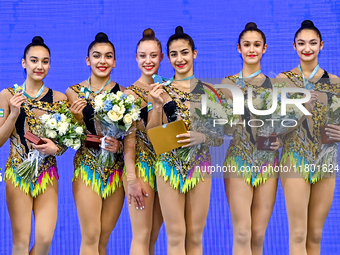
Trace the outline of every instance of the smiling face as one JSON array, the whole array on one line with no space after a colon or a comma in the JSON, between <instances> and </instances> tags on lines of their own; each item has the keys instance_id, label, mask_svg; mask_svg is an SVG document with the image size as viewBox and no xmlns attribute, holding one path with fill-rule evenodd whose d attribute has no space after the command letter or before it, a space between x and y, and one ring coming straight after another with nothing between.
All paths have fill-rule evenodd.
<instances>
[{"instance_id":1,"label":"smiling face","mask_svg":"<svg viewBox=\"0 0 340 255\"><path fill-rule=\"evenodd\" d=\"M25 70L26 70L27 78L36 81L42 81L46 76L49 70L50 66L50 55L48 51L45 47L41 46L32 46L28 50L24 59L22 59L22 65Z\"/></svg>"},{"instance_id":2,"label":"smiling face","mask_svg":"<svg viewBox=\"0 0 340 255\"><path fill-rule=\"evenodd\" d=\"M86 57L87 65L91 67L91 73L96 76L102 78L110 76L110 74L115 65L114 51L112 46L108 43L96 43L91 49L88 57Z\"/></svg>"},{"instance_id":3,"label":"smiling face","mask_svg":"<svg viewBox=\"0 0 340 255\"><path fill-rule=\"evenodd\" d=\"M143 41L139 44L137 49L136 60L140 69L144 75L148 76L152 76L153 74L157 73L161 62L163 58L163 53L161 53L161 49L157 42L153 40L145 40L147 41Z\"/></svg>"},{"instance_id":4,"label":"smiling face","mask_svg":"<svg viewBox=\"0 0 340 255\"><path fill-rule=\"evenodd\" d=\"M304 29L296 36L294 44L293 42L293 46L301 60L302 61L308 62L317 60L318 58L319 51L323 49L324 42L320 40L320 38L317 33L313 30L309 29Z\"/></svg>"},{"instance_id":5,"label":"smiling face","mask_svg":"<svg viewBox=\"0 0 340 255\"><path fill-rule=\"evenodd\" d=\"M176 74L185 75L185 74L192 75L193 73L193 63L197 56L197 50L193 51L191 46L187 40L181 39L180 39L173 41L169 46L169 60L175 70Z\"/></svg>"},{"instance_id":6,"label":"smiling face","mask_svg":"<svg viewBox=\"0 0 340 255\"><path fill-rule=\"evenodd\" d=\"M244 64L251 64L251 65L260 63L263 54L266 52L267 46L264 42L264 41L260 33L256 31L246 31L242 37L241 36L240 44L237 45L239 53L242 55L243 60Z\"/></svg>"}]
</instances>

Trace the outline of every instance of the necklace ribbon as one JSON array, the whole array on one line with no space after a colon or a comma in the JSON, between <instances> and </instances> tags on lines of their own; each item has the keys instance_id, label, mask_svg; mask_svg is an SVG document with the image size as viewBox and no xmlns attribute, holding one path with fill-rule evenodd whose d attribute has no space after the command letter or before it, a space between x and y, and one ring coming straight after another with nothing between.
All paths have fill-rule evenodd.
<instances>
[{"instance_id":1,"label":"necklace ribbon","mask_svg":"<svg viewBox=\"0 0 340 255\"><path fill-rule=\"evenodd\" d=\"M93 93L95 94L99 94L104 88L105 87L112 81L111 78L101 87L101 89L95 92L92 92L91 87L90 78L92 77L89 77L87 81L89 85L89 87L88 88L84 87L81 88L79 97L82 99L88 99L90 94Z\"/></svg>"},{"instance_id":2,"label":"necklace ribbon","mask_svg":"<svg viewBox=\"0 0 340 255\"><path fill-rule=\"evenodd\" d=\"M313 70L310 76L306 79L305 78L305 77L302 71L301 67L300 63L298 67L303 79L303 83L306 89L310 90L314 90L314 86L310 81L316 74L319 69L319 64L317 64L317 65Z\"/></svg>"},{"instance_id":3,"label":"necklace ribbon","mask_svg":"<svg viewBox=\"0 0 340 255\"><path fill-rule=\"evenodd\" d=\"M239 85L242 89L245 86L244 79L252 78L257 76L262 73L262 70L261 69L244 78L243 77L243 73L242 69L239 73L239 77L236 80L236 85Z\"/></svg>"},{"instance_id":4,"label":"necklace ribbon","mask_svg":"<svg viewBox=\"0 0 340 255\"><path fill-rule=\"evenodd\" d=\"M35 99L39 97L40 97L43 92L45 87L44 82L43 84L39 90L35 97L32 97L27 94L25 90L26 90L25 85L25 81L22 85L22 86L17 85L19 84L14 84L14 87L15 93L22 93L23 91L23 95L27 97L29 99Z\"/></svg>"},{"instance_id":5,"label":"necklace ribbon","mask_svg":"<svg viewBox=\"0 0 340 255\"><path fill-rule=\"evenodd\" d=\"M190 80L196 77L195 76L195 75L190 76L182 79L175 80L174 77L174 75L172 78L168 79L156 74L153 74L152 77L153 78L155 83L162 83L163 81L167 81L163 84L166 86L170 84L174 81L181 81Z\"/></svg>"}]
</instances>

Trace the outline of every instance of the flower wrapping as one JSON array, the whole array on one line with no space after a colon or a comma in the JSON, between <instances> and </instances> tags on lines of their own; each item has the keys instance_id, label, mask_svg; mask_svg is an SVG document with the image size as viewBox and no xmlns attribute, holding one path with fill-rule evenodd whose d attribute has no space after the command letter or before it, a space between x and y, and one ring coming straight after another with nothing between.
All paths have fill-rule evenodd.
<instances>
[{"instance_id":1,"label":"flower wrapping","mask_svg":"<svg viewBox=\"0 0 340 255\"><path fill-rule=\"evenodd\" d=\"M100 131L103 135L101 147L102 149L99 155L98 164L102 174L104 173L104 169L113 165L115 158L115 153L110 152L104 149L109 144L105 143L105 137L111 137L118 139L132 132L131 126L133 122L139 119L140 115L140 108L142 100L140 98L136 100L132 95L127 95L120 91L116 93L110 93L110 91L106 91L103 93L98 95L94 98L95 112L95 118L98 122L98 126Z\"/></svg>"},{"instance_id":2,"label":"flower wrapping","mask_svg":"<svg viewBox=\"0 0 340 255\"><path fill-rule=\"evenodd\" d=\"M57 112L43 115L37 119L38 128L36 129L38 133L36 135L40 137L48 138L52 141L59 146L64 147L70 147L76 150L80 148L81 144L85 139L84 127L80 125L75 120L73 115L68 108L66 104L62 104ZM38 170L40 165L43 161L48 155L44 154L34 149L29 152L27 157L17 168L16 173L21 177L28 183L38 176Z\"/></svg>"}]
</instances>

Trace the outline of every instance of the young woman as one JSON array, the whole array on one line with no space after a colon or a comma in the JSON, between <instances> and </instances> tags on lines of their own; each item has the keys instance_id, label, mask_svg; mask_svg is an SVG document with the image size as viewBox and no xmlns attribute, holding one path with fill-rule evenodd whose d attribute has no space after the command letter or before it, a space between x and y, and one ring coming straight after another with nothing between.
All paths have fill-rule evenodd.
<instances>
[{"instance_id":1,"label":"young woman","mask_svg":"<svg viewBox=\"0 0 340 255\"><path fill-rule=\"evenodd\" d=\"M124 191L122 185L123 159L122 154L123 147L121 143L123 142L108 136L104 141L108 144L104 149L110 152L116 153L115 161L112 167L106 168L102 171L99 168L97 162L100 149L96 148L86 147L84 143L76 154L74 159L75 169L73 180L73 192L76 205L81 228L82 238L80 253L81 255L90 254L106 255L106 247L111 233L119 217L124 201ZM94 119L94 97L104 91L109 90L115 93L125 89L110 79L110 74L115 65L115 50L113 45L109 40L106 34L102 33L98 33L93 41L88 48L88 55L86 58L87 65L91 67L91 74L88 79L67 89L66 94L71 104L71 110L79 122L85 124L88 134L98 135L100 132Z\"/></svg>"},{"instance_id":2,"label":"young woman","mask_svg":"<svg viewBox=\"0 0 340 255\"><path fill-rule=\"evenodd\" d=\"M204 93L203 88L207 89L202 82L194 78L193 63L197 55L195 48L193 39L188 35L184 33L182 27L177 27L175 34L170 37L167 44L168 54L169 60L175 71L175 76L165 83L153 84L149 99L149 112L148 116L149 120L147 129L180 119L182 118L189 132L177 136L181 143L189 143L183 147L196 146L196 150L189 162L185 162L179 159L175 150L161 154L157 161L156 175L158 192L166 229L168 241L168 255L202 254L202 234L204 229L209 207L211 179L209 178L203 179L204 174L200 172L194 172L194 166L204 166L210 163L209 145L220 145L224 139L216 139L207 136L203 133L192 130L192 123L190 121L190 109L192 109L193 104L201 102L201 95Z\"/></svg>"},{"instance_id":3,"label":"young woman","mask_svg":"<svg viewBox=\"0 0 340 255\"><path fill-rule=\"evenodd\" d=\"M33 211L35 218L35 242L30 254L40 255L49 253L50 248L57 219L58 197L58 176L55 156L62 154L65 150L46 138L41 138L47 143L40 145L35 145L26 140L24 136L27 130L39 136L39 129L36 121L39 121L39 116L48 113L53 113L60 107L62 103L66 103L66 96L45 86L43 80L48 73L50 66L50 51L40 36L35 36L32 41L25 49L22 64L26 74L26 81L22 84L20 93L12 88L3 89L0 94L0 108L4 110L4 115L0 120L0 131L1 135L0 142L1 147L10 137L10 154L6 166L5 174L7 207L9 212L12 227L13 241L12 255L29 255L29 250L31 230L31 216ZM27 158L29 151L33 148L48 156L44 158L38 169L38 174L29 184L16 173L17 167Z\"/></svg>"},{"instance_id":4,"label":"young woman","mask_svg":"<svg viewBox=\"0 0 340 255\"><path fill-rule=\"evenodd\" d=\"M158 69L163 58L161 43L156 37L153 29L146 29L143 33L143 38L138 42L137 47L136 59L141 72L141 77L131 86L124 93L130 94L137 98L142 98L141 120L136 122L136 131L125 137L124 142L126 177L123 178L125 191L130 206L133 202L135 206L129 207L130 216L132 225L133 236L130 254L135 254L154 255L154 246L157 240L159 230L163 222L158 196L156 192L155 159L155 153L150 142L148 140L145 128L146 128L148 116L147 105L150 86L153 82L152 74L158 74Z\"/></svg>"},{"instance_id":5,"label":"young woman","mask_svg":"<svg viewBox=\"0 0 340 255\"><path fill-rule=\"evenodd\" d=\"M263 250L263 242L267 226L271 216L275 201L277 186L277 177L269 171L262 172L253 170L257 166L260 170L261 164L274 165L278 162L278 154L277 150L280 144L278 140L271 144L271 149L276 150L274 153L274 162L269 162L257 163L254 157L256 153L260 153L256 150L257 130L247 125L249 120L253 117L246 105L244 114L239 121L245 121L245 126L238 124L229 147L224 165L229 167L236 167L237 171L235 174L229 173L225 179L225 185L226 193L232 218L234 242L233 247L233 254L252 255L262 254ZM257 26L254 22L249 22L240 34L237 46L243 60L243 67L239 74L227 77L221 82L227 84L233 84L241 89L245 95L245 99L252 95L247 95L248 87L253 88L254 94L258 93L259 89L271 89L272 85L270 79L261 72L261 59L267 48L265 35ZM228 91L223 92L228 96Z\"/></svg>"},{"instance_id":6,"label":"young woman","mask_svg":"<svg viewBox=\"0 0 340 255\"><path fill-rule=\"evenodd\" d=\"M289 242L291 255L309 255L320 254L320 245L323 226L331 206L335 185L335 178L326 178L322 179L322 175L310 171L310 165L317 158L320 151L320 146L319 141L321 140L320 127L325 121L325 115L327 106L333 93L337 95L340 91L339 87L331 86L330 78L338 78L320 68L318 62L318 56L324 45L320 32L314 25L312 21L304 20L295 35L293 45L300 59L300 65L290 71L279 74L279 78L285 78L296 87L305 88L311 91L312 97L310 101L314 107L311 110L312 115L307 118L298 129L288 134L284 140L281 163L285 165L293 165L298 171L287 176L281 174L281 180L285 198L289 224ZM331 137L336 138L339 142L340 132L337 126L330 126L328 131Z\"/></svg>"}]
</instances>

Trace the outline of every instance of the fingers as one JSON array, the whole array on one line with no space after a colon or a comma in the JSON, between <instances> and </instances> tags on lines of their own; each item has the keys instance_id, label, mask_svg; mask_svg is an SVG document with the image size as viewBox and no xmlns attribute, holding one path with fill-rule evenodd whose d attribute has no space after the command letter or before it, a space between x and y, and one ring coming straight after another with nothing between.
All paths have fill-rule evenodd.
<instances>
[{"instance_id":1,"label":"fingers","mask_svg":"<svg viewBox=\"0 0 340 255\"><path fill-rule=\"evenodd\" d=\"M86 101L81 99L76 99L78 100L75 100L72 104L70 108L70 110L72 113L76 113L77 114L82 113L83 109L86 107L87 103Z\"/></svg>"},{"instance_id":2,"label":"fingers","mask_svg":"<svg viewBox=\"0 0 340 255\"><path fill-rule=\"evenodd\" d=\"M340 139L340 126L329 124L327 128L325 128L326 134L329 138L335 140L339 141Z\"/></svg>"},{"instance_id":3,"label":"fingers","mask_svg":"<svg viewBox=\"0 0 340 255\"><path fill-rule=\"evenodd\" d=\"M183 133L176 136L176 138L185 138L190 137L190 131L187 131L187 133Z\"/></svg>"},{"instance_id":4,"label":"fingers","mask_svg":"<svg viewBox=\"0 0 340 255\"><path fill-rule=\"evenodd\" d=\"M281 142L277 141L272 143L271 144L270 148L274 150L278 150L280 147L280 143Z\"/></svg>"},{"instance_id":5,"label":"fingers","mask_svg":"<svg viewBox=\"0 0 340 255\"><path fill-rule=\"evenodd\" d=\"M119 150L120 144L118 140L112 137L106 137L105 141L108 145L105 146L105 150L115 153Z\"/></svg>"}]
</instances>

